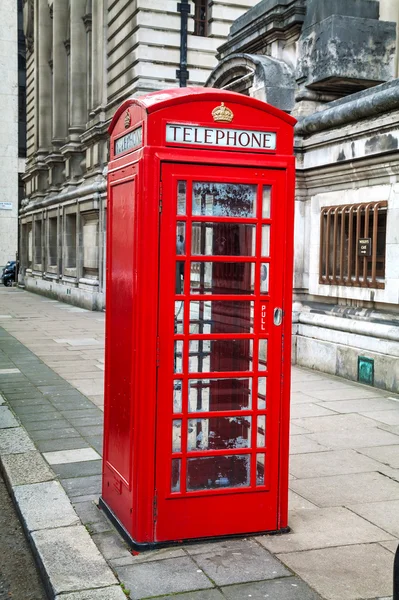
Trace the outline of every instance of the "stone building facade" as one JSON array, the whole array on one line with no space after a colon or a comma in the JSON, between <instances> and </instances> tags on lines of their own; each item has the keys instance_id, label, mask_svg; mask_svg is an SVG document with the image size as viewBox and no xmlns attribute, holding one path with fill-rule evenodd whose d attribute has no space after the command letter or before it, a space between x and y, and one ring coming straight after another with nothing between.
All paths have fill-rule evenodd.
<instances>
[{"instance_id":1,"label":"stone building facade","mask_svg":"<svg viewBox=\"0 0 399 600\"><path fill-rule=\"evenodd\" d=\"M399 393L399 94L397 33L399 18L399 2L388 0L262 0L234 23L227 40L219 49L219 62L206 85L231 89L258 97L298 117L296 129L297 180L295 220L295 237L294 360L299 364L355 380L359 380Z\"/></svg>"},{"instance_id":2,"label":"stone building facade","mask_svg":"<svg viewBox=\"0 0 399 600\"><path fill-rule=\"evenodd\" d=\"M24 144L19 141L19 130L23 134L23 120L24 106L19 109L18 102L20 94L23 100L24 82L24 44L19 35L21 26L20 19L19 3L14 0L4 0L1 7L0 40L0 69L2 84L0 95L1 110L0 119L1 134L0 143L0 178L1 182L0 191L0 268L4 266L8 260L15 260L18 247L18 215L19 193L19 179L24 171Z\"/></svg>"},{"instance_id":3,"label":"stone building facade","mask_svg":"<svg viewBox=\"0 0 399 600\"><path fill-rule=\"evenodd\" d=\"M24 0L25 33L27 44L27 166L25 178L25 196L20 213L21 265L20 280L27 288L92 309L102 309L105 304L104 290L106 205L106 167L108 159L108 142L107 127L118 105L127 97L178 85L176 70L181 70L180 58L181 14L176 0ZM188 85L203 85L216 63L216 50L225 40L233 21L254 5L256 0L184 0L189 4L187 54Z\"/></svg>"}]
</instances>

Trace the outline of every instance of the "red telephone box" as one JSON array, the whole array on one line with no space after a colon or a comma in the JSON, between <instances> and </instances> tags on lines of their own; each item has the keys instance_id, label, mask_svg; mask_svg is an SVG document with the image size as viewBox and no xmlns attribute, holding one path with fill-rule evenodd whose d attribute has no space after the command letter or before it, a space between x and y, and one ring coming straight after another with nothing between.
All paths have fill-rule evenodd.
<instances>
[{"instance_id":1,"label":"red telephone box","mask_svg":"<svg viewBox=\"0 0 399 600\"><path fill-rule=\"evenodd\" d=\"M219 89L185 88L158 92L124 101L110 124L111 152L108 180L106 357L104 467L101 504L133 545L140 548L198 538L281 531L287 528L288 456L294 197L293 117L259 100Z\"/></svg>"}]
</instances>

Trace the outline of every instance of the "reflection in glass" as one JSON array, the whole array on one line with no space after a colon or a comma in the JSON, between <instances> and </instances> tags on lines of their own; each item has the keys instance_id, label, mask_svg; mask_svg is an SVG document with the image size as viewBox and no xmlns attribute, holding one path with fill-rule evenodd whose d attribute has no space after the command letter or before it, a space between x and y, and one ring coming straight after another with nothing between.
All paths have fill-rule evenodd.
<instances>
[{"instance_id":1,"label":"reflection in glass","mask_svg":"<svg viewBox=\"0 0 399 600\"><path fill-rule=\"evenodd\" d=\"M259 363L258 368L261 372L262 371L266 370L267 364L267 346L268 344L267 339L262 339L260 340L259 341L259 348L258 363Z\"/></svg>"},{"instance_id":2,"label":"reflection in glass","mask_svg":"<svg viewBox=\"0 0 399 600\"><path fill-rule=\"evenodd\" d=\"M177 184L177 214L180 215L185 215L186 213L186 181L178 181Z\"/></svg>"},{"instance_id":3,"label":"reflection in glass","mask_svg":"<svg viewBox=\"0 0 399 600\"><path fill-rule=\"evenodd\" d=\"M262 236L261 251L261 255L265 257L269 257L270 253L270 225L263 225L262 228Z\"/></svg>"},{"instance_id":4,"label":"reflection in glass","mask_svg":"<svg viewBox=\"0 0 399 600\"><path fill-rule=\"evenodd\" d=\"M270 218L270 208L271 190L271 186L265 186L267 185L263 186L262 205L262 218L266 219Z\"/></svg>"},{"instance_id":5,"label":"reflection in glass","mask_svg":"<svg viewBox=\"0 0 399 600\"><path fill-rule=\"evenodd\" d=\"M261 486L265 485L265 454L257 454L256 457L256 484L257 486Z\"/></svg>"},{"instance_id":6,"label":"reflection in glass","mask_svg":"<svg viewBox=\"0 0 399 600\"><path fill-rule=\"evenodd\" d=\"M267 263L262 263L261 265L260 282L260 293L263 294L268 294L269 292L269 269L270 265Z\"/></svg>"},{"instance_id":7,"label":"reflection in glass","mask_svg":"<svg viewBox=\"0 0 399 600\"><path fill-rule=\"evenodd\" d=\"M184 311L184 301L178 300L180 301L175 301L175 333L178 334L182 334L184 331L183 325Z\"/></svg>"},{"instance_id":8,"label":"reflection in glass","mask_svg":"<svg viewBox=\"0 0 399 600\"><path fill-rule=\"evenodd\" d=\"M182 381L180 380L174 380L174 385L173 406L173 412L176 413L180 413L182 410Z\"/></svg>"},{"instance_id":9,"label":"reflection in glass","mask_svg":"<svg viewBox=\"0 0 399 600\"><path fill-rule=\"evenodd\" d=\"M251 408L252 404L252 378L241 378L227 379L217 378L215 379L197 379L189 380L189 396L188 401L189 403L188 412L210 411L247 410Z\"/></svg>"},{"instance_id":10,"label":"reflection in glass","mask_svg":"<svg viewBox=\"0 0 399 600\"><path fill-rule=\"evenodd\" d=\"M243 487L249 485L250 469L250 455L229 455L227 456L220 456L189 458L187 461L187 490L192 491L206 489Z\"/></svg>"},{"instance_id":11,"label":"reflection in glass","mask_svg":"<svg viewBox=\"0 0 399 600\"><path fill-rule=\"evenodd\" d=\"M191 293L210 294L233 294L237 295L254 293L254 263L232 262L191 262L191 268L190 283Z\"/></svg>"},{"instance_id":12,"label":"reflection in glass","mask_svg":"<svg viewBox=\"0 0 399 600\"><path fill-rule=\"evenodd\" d=\"M259 410L267 409L266 408L266 378L261 376L258 380L258 404L257 406Z\"/></svg>"},{"instance_id":13,"label":"reflection in glass","mask_svg":"<svg viewBox=\"0 0 399 600\"><path fill-rule=\"evenodd\" d=\"M187 440L188 446L188 451L203 450L212 450L246 448L250 447L251 443L251 417L210 417L212 418L194 419L188 419L188 436Z\"/></svg>"},{"instance_id":14,"label":"reflection in glass","mask_svg":"<svg viewBox=\"0 0 399 600\"><path fill-rule=\"evenodd\" d=\"M176 231L176 255L185 255L186 251L185 245L185 241L186 233L185 235L186 224L183 222L177 222ZM184 282L185 260L176 260L176 294L180 294L184 293Z\"/></svg>"},{"instance_id":15,"label":"reflection in glass","mask_svg":"<svg viewBox=\"0 0 399 600\"><path fill-rule=\"evenodd\" d=\"M253 348L252 340L242 339L219 339L215 340L191 340L189 348L189 373L241 371L248 371L252 370Z\"/></svg>"},{"instance_id":16,"label":"reflection in glass","mask_svg":"<svg viewBox=\"0 0 399 600\"><path fill-rule=\"evenodd\" d=\"M183 345L183 341L181 340L176 340L174 343L174 372L177 373L181 373L182 371L182 365Z\"/></svg>"},{"instance_id":17,"label":"reflection in glass","mask_svg":"<svg viewBox=\"0 0 399 600\"><path fill-rule=\"evenodd\" d=\"M181 452L181 430L182 422L179 418L179 420L173 420L172 439L172 451L173 453L177 452Z\"/></svg>"},{"instance_id":18,"label":"reflection in glass","mask_svg":"<svg viewBox=\"0 0 399 600\"><path fill-rule=\"evenodd\" d=\"M254 302L242 301L194 301L190 303L190 333L206 334L213 333L234 333L249 334L253 333Z\"/></svg>"},{"instance_id":19,"label":"reflection in glass","mask_svg":"<svg viewBox=\"0 0 399 600\"><path fill-rule=\"evenodd\" d=\"M218 223L202 223L192 223L192 232L191 251L192 255L237 256L255 256L256 230L256 226L251 224L226 222Z\"/></svg>"},{"instance_id":20,"label":"reflection in glass","mask_svg":"<svg viewBox=\"0 0 399 600\"><path fill-rule=\"evenodd\" d=\"M256 185L225 183L193 182L193 197L192 214L195 215L248 218L256 216Z\"/></svg>"},{"instance_id":21,"label":"reflection in glass","mask_svg":"<svg viewBox=\"0 0 399 600\"><path fill-rule=\"evenodd\" d=\"M174 492L180 492L181 466L181 459L172 459L172 463L171 484L171 491Z\"/></svg>"},{"instance_id":22,"label":"reflection in glass","mask_svg":"<svg viewBox=\"0 0 399 600\"><path fill-rule=\"evenodd\" d=\"M264 415L259 415L257 418L257 447L265 447L266 445L266 416Z\"/></svg>"}]
</instances>

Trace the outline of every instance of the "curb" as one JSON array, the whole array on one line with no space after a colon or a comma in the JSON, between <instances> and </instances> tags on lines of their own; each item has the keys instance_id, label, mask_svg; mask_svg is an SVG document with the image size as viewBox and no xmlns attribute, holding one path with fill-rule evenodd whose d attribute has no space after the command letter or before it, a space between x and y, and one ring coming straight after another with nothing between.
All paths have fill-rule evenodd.
<instances>
[{"instance_id":1,"label":"curb","mask_svg":"<svg viewBox=\"0 0 399 600\"><path fill-rule=\"evenodd\" d=\"M49 598L51 600L127 600L119 582L82 523L67 495L56 476L32 442L25 429L19 422L8 406L5 400L0 393L0 467L26 536L30 544Z\"/></svg>"}]
</instances>

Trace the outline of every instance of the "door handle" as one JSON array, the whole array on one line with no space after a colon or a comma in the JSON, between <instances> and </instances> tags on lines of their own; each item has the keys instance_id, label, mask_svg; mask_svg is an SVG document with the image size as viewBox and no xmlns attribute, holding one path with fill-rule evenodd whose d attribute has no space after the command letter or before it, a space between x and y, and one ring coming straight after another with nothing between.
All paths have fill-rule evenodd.
<instances>
[{"instance_id":1,"label":"door handle","mask_svg":"<svg viewBox=\"0 0 399 600\"><path fill-rule=\"evenodd\" d=\"M282 324L283 316L283 310L280 308L278 307L274 309L273 317L273 321L274 325L279 326Z\"/></svg>"}]
</instances>

